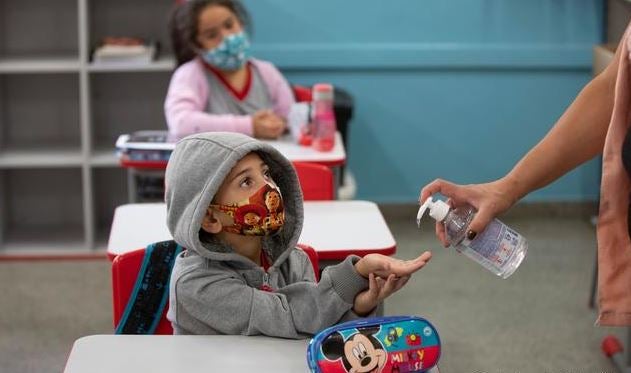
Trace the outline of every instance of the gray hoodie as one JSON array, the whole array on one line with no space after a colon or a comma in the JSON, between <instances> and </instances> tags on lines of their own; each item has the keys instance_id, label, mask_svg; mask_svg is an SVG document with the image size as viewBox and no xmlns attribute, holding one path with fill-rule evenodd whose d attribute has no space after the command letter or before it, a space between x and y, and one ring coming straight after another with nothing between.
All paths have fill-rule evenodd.
<instances>
[{"instance_id":1,"label":"gray hoodie","mask_svg":"<svg viewBox=\"0 0 631 373\"><path fill-rule=\"evenodd\" d=\"M356 293L368 288L367 280L355 271L354 264L359 258L351 256L341 263L324 269L319 283L315 283L315 276L308 256L296 247L302 229L303 215L302 195L296 174L290 162L270 145L240 134L215 132L190 136L179 141L169 161L166 171L166 198L168 227L176 242L187 249L177 258L171 277L168 317L176 334L218 334L265 335L289 338L303 338L333 324L358 317L351 311ZM273 179L280 189L285 207L285 224L279 233L263 238L263 248L273 263L266 273L261 267L217 240L200 242L199 231L208 206L226 177L239 160L251 152L257 152L268 165ZM274 292L258 290L265 283L272 287Z\"/></svg>"}]
</instances>

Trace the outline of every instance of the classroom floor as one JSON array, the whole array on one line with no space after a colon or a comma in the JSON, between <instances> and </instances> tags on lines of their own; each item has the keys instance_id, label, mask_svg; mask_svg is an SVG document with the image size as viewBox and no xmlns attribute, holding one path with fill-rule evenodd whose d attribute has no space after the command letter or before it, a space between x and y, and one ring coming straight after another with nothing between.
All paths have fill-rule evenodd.
<instances>
[{"instance_id":1,"label":"classroom floor","mask_svg":"<svg viewBox=\"0 0 631 373\"><path fill-rule=\"evenodd\" d=\"M587 308L587 304L596 246L594 227L589 223L589 216L564 213L514 214L502 219L529 239L529 250L526 260L511 278L503 281L454 251L442 249L434 237L430 221L426 220L422 232L415 227L415 206L381 206L398 245L397 257L410 258L423 249L431 249L434 255L431 263L414 277L406 287L386 301L386 314L414 314L423 316L433 322L441 335L443 350L440 366L443 373L460 372L516 373L543 372L614 372L613 367L600 351L600 343L603 336L612 332L623 337L625 330L593 326L596 312ZM57 372L62 371L73 341L83 335L112 333L109 262L102 260L82 261L0 262L0 277L3 299L0 305L0 372Z\"/></svg>"}]
</instances>

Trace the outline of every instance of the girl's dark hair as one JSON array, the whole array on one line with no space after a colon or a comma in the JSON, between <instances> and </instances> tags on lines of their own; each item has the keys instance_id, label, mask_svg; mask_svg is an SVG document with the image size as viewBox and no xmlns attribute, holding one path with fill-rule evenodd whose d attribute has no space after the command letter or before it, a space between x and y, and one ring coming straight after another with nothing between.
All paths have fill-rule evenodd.
<instances>
[{"instance_id":1,"label":"girl's dark hair","mask_svg":"<svg viewBox=\"0 0 631 373\"><path fill-rule=\"evenodd\" d=\"M209 6L213 5L225 7L235 15L241 24L247 31L251 33L251 23L249 14L245 8L239 0L186 0L178 2L172 10L169 22L169 29L172 46L176 57L177 67L193 59L198 54L195 52L198 18L202 10Z\"/></svg>"}]
</instances>

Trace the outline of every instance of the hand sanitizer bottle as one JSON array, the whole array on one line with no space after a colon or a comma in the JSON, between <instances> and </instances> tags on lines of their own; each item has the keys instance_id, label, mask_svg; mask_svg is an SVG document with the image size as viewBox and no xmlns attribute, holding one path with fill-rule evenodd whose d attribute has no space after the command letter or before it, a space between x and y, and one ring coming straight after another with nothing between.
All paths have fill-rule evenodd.
<instances>
[{"instance_id":1,"label":"hand sanitizer bottle","mask_svg":"<svg viewBox=\"0 0 631 373\"><path fill-rule=\"evenodd\" d=\"M465 236L470 223L475 215L476 211L472 206L467 205L453 209L446 203L440 200L433 200L431 195L420 207L417 217L417 223L420 228L420 220L428 208L431 217L444 225L447 241L463 254L495 274L505 279L509 277L519 266L527 254L527 243L524 237L503 223L496 219L490 222L484 231L478 233L472 241Z\"/></svg>"}]
</instances>

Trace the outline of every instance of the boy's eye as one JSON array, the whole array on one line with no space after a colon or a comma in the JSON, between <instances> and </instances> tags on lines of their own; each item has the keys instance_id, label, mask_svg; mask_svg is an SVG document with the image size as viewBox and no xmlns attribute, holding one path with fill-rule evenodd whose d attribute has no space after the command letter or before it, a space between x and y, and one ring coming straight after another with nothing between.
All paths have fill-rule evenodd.
<instances>
[{"instance_id":1,"label":"boy's eye","mask_svg":"<svg viewBox=\"0 0 631 373\"><path fill-rule=\"evenodd\" d=\"M270 179L271 178L271 174L269 169L265 169L264 171L263 169L263 174L266 179Z\"/></svg>"},{"instance_id":2,"label":"boy's eye","mask_svg":"<svg viewBox=\"0 0 631 373\"><path fill-rule=\"evenodd\" d=\"M251 186L253 184L253 180L249 177L246 177L241 181L239 185L244 188Z\"/></svg>"},{"instance_id":3,"label":"boy's eye","mask_svg":"<svg viewBox=\"0 0 631 373\"><path fill-rule=\"evenodd\" d=\"M224 27L227 29L232 29L234 25L234 20L230 19L228 20L224 23Z\"/></svg>"}]
</instances>

